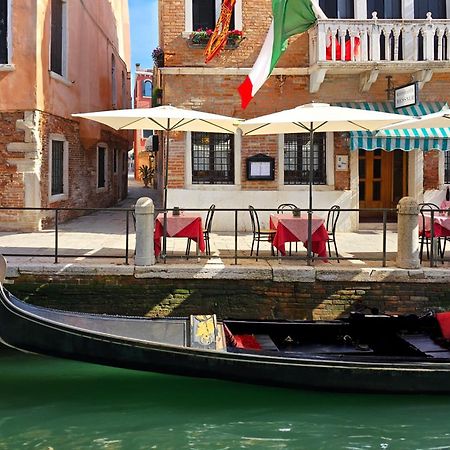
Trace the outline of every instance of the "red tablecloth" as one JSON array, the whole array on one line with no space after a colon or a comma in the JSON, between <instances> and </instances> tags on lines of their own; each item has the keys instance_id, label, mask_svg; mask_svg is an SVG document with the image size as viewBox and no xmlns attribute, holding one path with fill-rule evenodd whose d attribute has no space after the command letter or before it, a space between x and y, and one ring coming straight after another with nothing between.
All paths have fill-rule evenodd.
<instances>
[{"instance_id":1,"label":"red tablecloth","mask_svg":"<svg viewBox=\"0 0 450 450\"><path fill-rule=\"evenodd\" d=\"M308 247L308 217L295 217L288 213L286 214L272 214L270 217L270 228L276 230L272 243L282 255L286 255L285 246L285 242L303 242L304 248ZM312 242L311 244L312 252L323 258L327 258L326 244L328 240L328 233L324 225L324 219L312 217Z\"/></svg>"},{"instance_id":2,"label":"red tablecloth","mask_svg":"<svg viewBox=\"0 0 450 450\"><path fill-rule=\"evenodd\" d=\"M450 217L446 214L442 214L436 213L433 215L434 229L434 237L450 237ZM431 213L424 213L425 221L425 235L430 238L431 235ZM423 227L423 220L422 215L419 215L419 232L422 233Z\"/></svg>"},{"instance_id":3,"label":"red tablecloth","mask_svg":"<svg viewBox=\"0 0 450 450\"><path fill-rule=\"evenodd\" d=\"M173 216L172 213L167 213L167 228L166 237L181 237L190 238L196 242L198 242L199 250L203 252L205 251L205 244L202 225L202 220L200 216L198 216L181 213L177 216ZM154 239L154 243L155 255L158 256L161 251L161 239L163 236L164 214L158 214L155 224Z\"/></svg>"}]
</instances>

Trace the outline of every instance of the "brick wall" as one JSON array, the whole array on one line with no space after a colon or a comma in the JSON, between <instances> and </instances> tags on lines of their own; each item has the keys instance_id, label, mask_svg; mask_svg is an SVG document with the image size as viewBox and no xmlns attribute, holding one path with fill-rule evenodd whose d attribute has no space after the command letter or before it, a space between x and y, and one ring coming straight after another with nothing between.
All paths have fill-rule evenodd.
<instances>
[{"instance_id":1,"label":"brick wall","mask_svg":"<svg viewBox=\"0 0 450 450\"><path fill-rule=\"evenodd\" d=\"M91 276L81 277L33 275L21 275L9 289L15 294L31 303L62 309L100 313L132 315L145 315L149 317L182 316L193 314L216 313L220 318L297 319L332 319L348 315L350 311L376 307L381 313L424 313L428 308L450 310L450 294L444 283L384 282L321 282L311 283L285 282L281 283L265 280L221 280L187 280L137 279L131 276Z\"/></svg>"}]
</instances>

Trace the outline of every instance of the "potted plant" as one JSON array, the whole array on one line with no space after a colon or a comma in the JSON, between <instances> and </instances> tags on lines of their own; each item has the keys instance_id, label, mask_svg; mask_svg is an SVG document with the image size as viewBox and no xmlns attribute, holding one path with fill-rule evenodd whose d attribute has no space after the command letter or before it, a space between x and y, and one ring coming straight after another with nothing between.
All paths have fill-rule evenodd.
<instances>
[{"instance_id":1,"label":"potted plant","mask_svg":"<svg viewBox=\"0 0 450 450\"><path fill-rule=\"evenodd\" d=\"M153 176L154 170L152 169L147 165L143 165L139 167L139 172L142 180L143 180L145 188L146 186L147 188Z\"/></svg>"},{"instance_id":2,"label":"potted plant","mask_svg":"<svg viewBox=\"0 0 450 450\"><path fill-rule=\"evenodd\" d=\"M243 31L239 30L234 29L236 30L231 30L228 32L227 43L228 46L236 47L244 38L243 35Z\"/></svg>"},{"instance_id":3,"label":"potted plant","mask_svg":"<svg viewBox=\"0 0 450 450\"><path fill-rule=\"evenodd\" d=\"M210 39L210 38L213 33L213 29L204 29L206 30L200 28L190 34L189 42L192 47L205 47ZM228 32L227 41L226 45L232 48L237 46L243 39L243 32L240 30L230 30Z\"/></svg>"},{"instance_id":4,"label":"potted plant","mask_svg":"<svg viewBox=\"0 0 450 450\"><path fill-rule=\"evenodd\" d=\"M154 63L155 66L158 67L164 67L164 53L162 49L158 46L152 52L152 56Z\"/></svg>"}]
</instances>

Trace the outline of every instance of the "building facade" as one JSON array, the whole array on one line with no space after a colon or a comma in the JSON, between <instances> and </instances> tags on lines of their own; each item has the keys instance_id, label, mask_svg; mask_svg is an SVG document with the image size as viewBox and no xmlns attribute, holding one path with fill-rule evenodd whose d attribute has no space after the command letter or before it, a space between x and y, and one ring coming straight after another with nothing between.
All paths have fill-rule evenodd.
<instances>
[{"instance_id":1,"label":"building facade","mask_svg":"<svg viewBox=\"0 0 450 450\"><path fill-rule=\"evenodd\" d=\"M158 138L153 138L153 130L136 130L134 133L134 178L142 180L142 172L138 169L143 166L148 166L149 170L154 172L156 165L155 156ZM155 102L153 99L153 69L142 69L139 64L136 64L134 90L133 98L134 98L134 108L151 108ZM155 177L152 177L149 186L155 188Z\"/></svg>"},{"instance_id":2,"label":"building facade","mask_svg":"<svg viewBox=\"0 0 450 450\"><path fill-rule=\"evenodd\" d=\"M156 69L155 76L162 91L163 103L243 118L250 118L313 102L321 102L410 114L421 114L438 110L449 101L450 75L450 50L448 44L450 25L450 0L319 0L328 20L319 20L309 32L293 37L272 74L245 110L241 109L237 88L245 78L259 53L271 21L271 2L266 0L252 2L236 0L232 27L243 32L244 40L224 49L220 55L205 65L202 46L191 40L193 30L212 28L220 10L220 0L184 0L183 2L159 1L160 44L164 51L164 67ZM217 208L247 208L250 203L257 208L275 208L282 203L293 203L304 209L308 205L309 139L307 135L272 135L253 137L210 135L199 133L178 133L171 138L168 205L203 209L214 203ZM440 205L450 179L450 161L447 155L448 137L445 130L429 130L420 137L403 135L372 137L364 134L334 133L318 134L313 146L314 158L314 207L320 209L336 204L344 208L395 208L399 199L408 195L420 201L433 201ZM249 180L246 169L247 158L261 154L275 159L275 177L270 180ZM418 104L395 111L393 103L394 88L411 84L418 87ZM339 223L340 229L357 230L362 220L379 220L366 213L345 213ZM233 230L234 217L223 214L215 220L215 229ZM248 215L241 214L240 229L249 229Z\"/></svg>"},{"instance_id":3,"label":"building facade","mask_svg":"<svg viewBox=\"0 0 450 450\"><path fill-rule=\"evenodd\" d=\"M1 203L2 208L103 207L111 206L127 195L127 152L131 147L131 133L117 132L94 123L71 117L72 113L130 107L131 103L129 80L130 47L128 5L126 0L98 0L91 2L60 0L0 0L0 163ZM0 230L38 230L55 221L53 211L31 210L21 212L4 209L0 211ZM70 213L61 211L60 220L70 217Z\"/></svg>"}]
</instances>

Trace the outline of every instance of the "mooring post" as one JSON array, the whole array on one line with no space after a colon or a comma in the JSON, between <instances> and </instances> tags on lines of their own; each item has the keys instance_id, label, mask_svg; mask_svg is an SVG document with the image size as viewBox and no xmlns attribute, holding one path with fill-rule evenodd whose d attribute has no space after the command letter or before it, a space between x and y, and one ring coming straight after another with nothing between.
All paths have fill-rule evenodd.
<instances>
[{"instance_id":1,"label":"mooring post","mask_svg":"<svg viewBox=\"0 0 450 450\"><path fill-rule=\"evenodd\" d=\"M397 267L407 269L415 269L420 268L419 247L419 236L418 221L419 209L417 201L411 197L403 197L398 204L398 239L397 262Z\"/></svg>"},{"instance_id":2,"label":"mooring post","mask_svg":"<svg viewBox=\"0 0 450 450\"><path fill-rule=\"evenodd\" d=\"M146 197L140 197L135 206L136 228L135 266L146 266L155 264L153 232L154 216L154 204L151 198Z\"/></svg>"}]
</instances>

